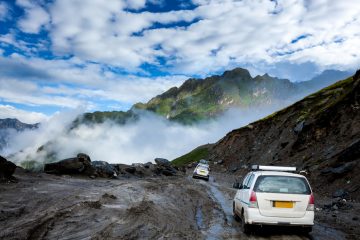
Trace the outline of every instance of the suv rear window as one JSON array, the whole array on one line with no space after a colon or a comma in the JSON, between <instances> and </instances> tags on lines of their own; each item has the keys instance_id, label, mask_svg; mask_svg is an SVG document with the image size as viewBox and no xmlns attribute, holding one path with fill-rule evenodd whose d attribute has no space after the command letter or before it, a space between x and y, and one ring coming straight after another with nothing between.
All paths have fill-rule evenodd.
<instances>
[{"instance_id":1,"label":"suv rear window","mask_svg":"<svg viewBox=\"0 0 360 240\"><path fill-rule=\"evenodd\" d=\"M254 192L274 193L297 194L304 194L308 195L312 193L309 186L307 182L304 178L299 177L285 176L281 176L265 175L263 176L259 176L254 187Z\"/></svg>"}]
</instances>

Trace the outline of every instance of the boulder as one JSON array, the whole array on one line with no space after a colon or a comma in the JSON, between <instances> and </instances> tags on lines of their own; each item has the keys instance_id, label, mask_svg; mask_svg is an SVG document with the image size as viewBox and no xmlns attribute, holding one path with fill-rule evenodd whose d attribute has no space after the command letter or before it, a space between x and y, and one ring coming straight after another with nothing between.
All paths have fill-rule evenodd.
<instances>
[{"instance_id":1,"label":"boulder","mask_svg":"<svg viewBox=\"0 0 360 240\"><path fill-rule=\"evenodd\" d=\"M133 166L129 166L123 169L125 170L125 171L131 174L134 174L136 172L136 168Z\"/></svg>"},{"instance_id":2,"label":"boulder","mask_svg":"<svg viewBox=\"0 0 360 240\"><path fill-rule=\"evenodd\" d=\"M148 169L150 168L150 170L153 166L154 165L150 162L148 162L143 165L143 166Z\"/></svg>"},{"instance_id":3,"label":"boulder","mask_svg":"<svg viewBox=\"0 0 360 240\"><path fill-rule=\"evenodd\" d=\"M1 156L0 157L0 179L6 179L11 178L17 167L15 164Z\"/></svg>"},{"instance_id":4,"label":"boulder","mask_svg":"<svg viewBox=\"0 0 360 240\"><path fill-rule=\"evenodd\" d=\"M157 169L153 172L156 174L162 173L160 174L167 176L171 176L176 175L177 171L171 164L171 162L169 160L161 158L156 158L155 160L157 167Z\"/></svg>"},{"instance_id":5,"label":"boulder","mask_svg":"<svg viewBox=\"0 0 360 240\"><path fill-rule=\"evenodd\" d=\"M91 164L91 160L89 156L88 155L83 153L79 153L78 155L77 153L77 159L78 157L79 161L83 161L82 162Z\"/></svg>"},{"instance_id":6,"label":"boulder","mask_svg":"<svg viewBox=\"0 0 360 240\"><path fill-rule=\"evenodd\" d=\"M103 161L95 161L91 162L92 167L96 170L97 175L101 177L110 177L108 178L116 177L118 174L118 172L115 167L107 162Z\"/></svg>"},{"instance_id":7,"label":"boulder","mask_svg":"<svg viewBox=\"0 0 360 240\"><path fill-rule=\"evenodd\" d=\"M171 166L171 162L169 160L162 158L155 158L155 161L157 165L165 167L169 167Z\"/></svg>"},{"instance_id":8,"label":"boulder","mask_svg":"<svg viewBox=\"0 0 360 240\"><path fill-rule=\"evenodd\" d=\"M166 176L173 176L177 173L172 171L165 169L163 171L162 169L162 174Z\"/></svg>"},{"instance_id":9,"label":"boulder","mask_svg":"<svg viewBox=\"0 0 360 240\"><path fill-rule=\"evenodd\" d=\"M96 170L92 167L90 158L87 154L80 153L74 158L70 158L62 160L58 162L45 164L44 167L44 171L45 173L56 174L80 174L91 175L95 174Z\"/></svg>"}]
</instances>

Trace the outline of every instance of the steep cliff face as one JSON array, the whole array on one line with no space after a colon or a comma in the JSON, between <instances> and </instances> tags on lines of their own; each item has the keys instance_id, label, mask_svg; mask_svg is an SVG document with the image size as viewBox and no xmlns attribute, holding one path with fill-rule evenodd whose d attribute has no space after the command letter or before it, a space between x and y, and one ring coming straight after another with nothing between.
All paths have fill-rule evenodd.
<instances>
[{"instance_id":1,"label":"steep cliff face","mask_svg":"<svg viewBox=\"0 0 360 240\"><path fill-rule=\"evenodd\" d=\"M273 114L264 119L260 120L242 128L234 130L228 134L214 145L209 154L211 160L224 160L224 165L229 172L234 172L235 175L240 175L245 171L244 167L250 164L285 165L296 166L301 169L307 170L313 186L318 192L326 194L336 190L340 187L355 198L359 198L360 167L360 73L359 70L354 76L334 84L316 93L309 96L287 108Z\"/></svg>"}]
</instances>

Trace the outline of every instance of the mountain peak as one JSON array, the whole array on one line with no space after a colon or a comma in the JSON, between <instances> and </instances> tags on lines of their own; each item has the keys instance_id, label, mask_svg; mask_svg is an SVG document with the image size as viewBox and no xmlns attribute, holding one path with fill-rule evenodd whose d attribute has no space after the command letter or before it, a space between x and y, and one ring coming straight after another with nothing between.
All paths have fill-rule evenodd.
<instances>
[{"instance_id":1,"label":"mountain peak","mask_svg":"<svg viewBox=\"0 0 360 240\"><path fill-rule=\"evenodd\" d=\"M234 78L239 77L243 78L250 79L252 78L248 70L243 68L236 68L234 69L229 71L225 71L222 76L222 77L229 78Z\"/></svg>"},{"instance_id":2,"label":"mountain peak","mask_svg":"<svg viewBox=\"0 0 360 240\"><path fill-rule=\"evenodd\" d=\"M0 129L12 128L19 131L20 130L29 129L33 129L38 127L39 123L34 124L30 124L24 123L15 118L7 118L3 119L0 119Z\"/></svg>"}]
</instances>

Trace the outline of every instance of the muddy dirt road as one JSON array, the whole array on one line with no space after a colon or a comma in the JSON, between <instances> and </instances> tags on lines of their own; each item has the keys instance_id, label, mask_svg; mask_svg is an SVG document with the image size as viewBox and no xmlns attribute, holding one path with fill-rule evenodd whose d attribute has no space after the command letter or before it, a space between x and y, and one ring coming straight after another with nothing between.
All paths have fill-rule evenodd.
<instances>
[{"instance_id":1,"label":"muddy dirt road","mask_svg":"<svg viewBox=\"0 0 360 240\"><path fill-rule=\"evenodd\" d=\"M239 223L233 219L231 206L234 190L212 177L209 182L195 180L190 177L175 177L144 179L97 180L82 179L65 176L53 176L45 174L27 174L23 173L16 175L20 182L0 185L0 239L331 239L346 239L342 233L318 224L311 236L303 236L279 229L261 229L255 235L247 236L242 234Z\"/></svg>"}]
</instances>

